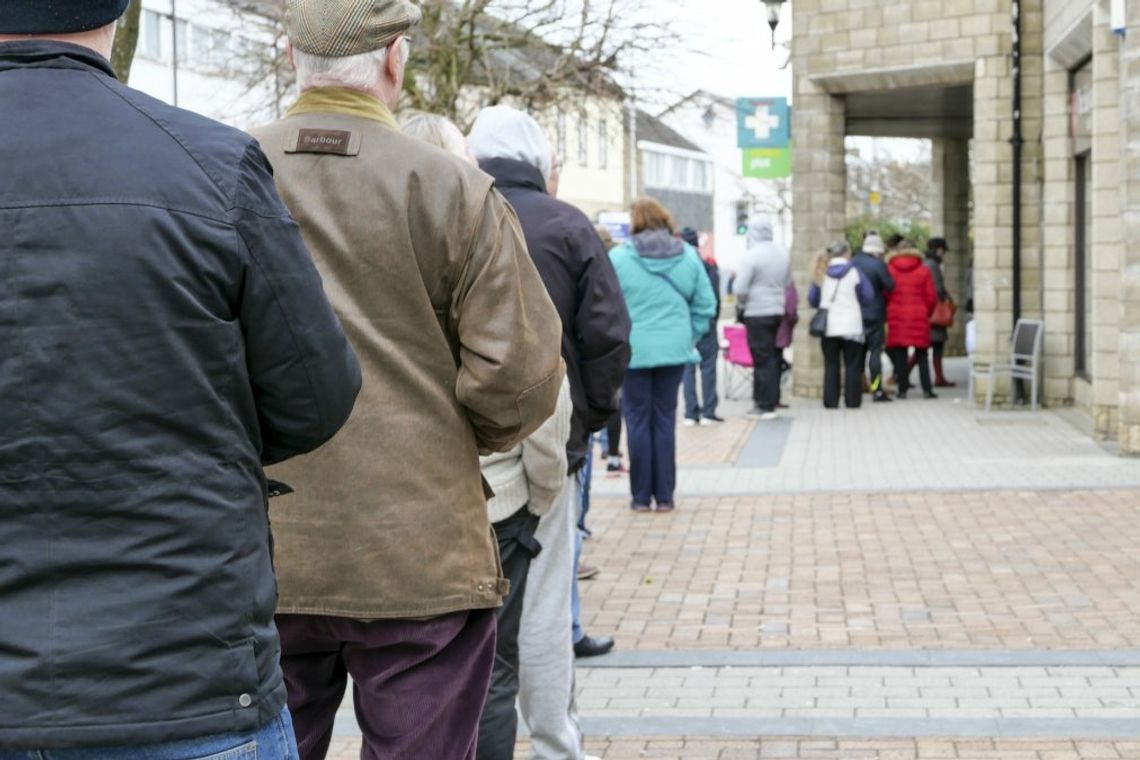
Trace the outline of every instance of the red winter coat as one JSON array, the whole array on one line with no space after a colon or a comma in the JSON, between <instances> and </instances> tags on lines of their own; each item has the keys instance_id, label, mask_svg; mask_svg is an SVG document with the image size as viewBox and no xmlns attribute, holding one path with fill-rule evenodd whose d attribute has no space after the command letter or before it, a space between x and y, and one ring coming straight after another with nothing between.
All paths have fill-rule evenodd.
<instances>
[{"instance_id":1,"label":"red winter coat","mask_svg":"<svg viewBox=\"0 0 1140 760\"><path fill-rule=\"evenodd\" d=\"M888 331L886 344L888 348L904 347L929 348L931 344L930 318L938 299L931 271L924 264L923 256L917 252L907 251L896 254L887 265L895 283L895 290L887 296L887 323Z\"/></svg>"}]
</instances>

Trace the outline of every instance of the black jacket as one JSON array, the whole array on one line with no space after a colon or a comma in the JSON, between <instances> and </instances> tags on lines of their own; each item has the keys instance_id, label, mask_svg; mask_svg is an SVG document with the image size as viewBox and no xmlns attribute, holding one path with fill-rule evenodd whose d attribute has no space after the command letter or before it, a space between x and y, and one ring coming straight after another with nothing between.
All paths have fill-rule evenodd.
<instances>
[{"instance_id":1,"label":"black jacket","mask_svg":"<svg viewBox=\"0 0 1140 760\"><path fill-rule=\"evenodd\" d=\"M253 729L277 715L286 701L273 616L276 601L262 465L314 449L335 433L349 415L360 381L358 364L323 293L296 226L277 196L265 158L252 137L165 105L117 83L106 60L82 47L37 41L0 44L0 481L0 749L141 744Z\"/></svg>"},{"instance_id":2,"label":"black jacket","mask_svg":"<svg viewBox=\"0 0 1140 760\"><path fill-rule=\"evenodd\" d=\"M874 298L861 304L863 322L866 328L884 323L886 319L886 294L893 292L895 285L894 281L885 263L880 259L872 255L859 251L853 258L852 263L863 275L870 284L874 293Z\"/></svg>"},{"instance_id":3,"label":"black jacket","mask_svg":"<svg viewBox=\"0 0 1140 760\"><path fill-rule=\"evenodd\" d=\"M524 162L508 159L481 160L480 166L494 178L498 188L518 214L532 258L561 317L563 330L562 354L566 364L574 410L567 451L569 471L574 473L584 464L590 433L600 430L618 408L617 398L630 358L629 336L631 325L617 277L597 231L581 211L548 195L540 171Z\"/></svg>"}]
</instances>

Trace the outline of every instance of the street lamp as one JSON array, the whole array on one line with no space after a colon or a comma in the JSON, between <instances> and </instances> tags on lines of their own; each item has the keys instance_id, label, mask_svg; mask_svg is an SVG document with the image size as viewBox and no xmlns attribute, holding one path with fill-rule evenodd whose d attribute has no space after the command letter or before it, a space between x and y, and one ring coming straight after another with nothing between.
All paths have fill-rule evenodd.
<instances>
[{"instance_id":1,"label":"street lamp","mask_svg":"<svg viewBox=\"0 0 1140 760\"><path fill-rule=\"evenodd\" d=\"M775 49L776 45L775 31L780 22L781 10L786 0L763 0L767 10L768 22L772 35L772 48Z\"/></svg>"}]
</instances>

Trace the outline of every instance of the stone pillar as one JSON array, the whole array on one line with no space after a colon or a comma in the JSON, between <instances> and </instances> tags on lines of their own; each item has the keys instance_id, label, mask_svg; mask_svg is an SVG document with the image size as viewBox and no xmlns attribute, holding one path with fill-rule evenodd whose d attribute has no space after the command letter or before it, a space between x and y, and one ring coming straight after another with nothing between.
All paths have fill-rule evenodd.
<instances>
[{"instance_id":1,"label":"stone pillar","mask_svg":"<svg viewBox=\"0 0 1140 760\"><path fill-rule=\"evenodd\" d=\"M1121 156L1121 202L1123 239L1133 243L1122 250L1121 285L1121 308L1118 339L1120 371L1119 412L1119 437L1122 453L1140 456L1140 249L1134 241L1140 241L1140 2L1135 0L1128 5L1128 34L1121 44L1120 62Z\"/></svg>"},{"instance_id":2,"label":"stone pillar","mask_svg":"<svg viewBox=\"0 0 1140 760\"><path fill-rule=\"evenodd\" d=\"M975 243L974 292L978 333L978 360L984 362L1007 362L1013 323L1013 163L1010 142L1012 135L1012 76L1009 38L1005 38L997 54L977 58L974 91ZM1022 317L1035 318L1041 316L1041 196L1039 182L1042 153L1037 136L1041 134L1043 101L1043 17L1041 0L1023 2L1022 42L1023 136L1025 141L1022 165L1021 284ZM1000 402L1008 399L1010 387L1007 379L1001 378L995 396ZM986 392L984 379L977 387L979 397Z\"/></svg>"},{"instance_id":3,"label":"stone pillar","mask_svg":"<svg viewBox=\"0 0 1140 760\"><path fill-rule=\"evenodd\" d=\"M800 320L796 333L793 381L795 396L818 398L822 395L822 358L818 339L809 336L808 327L813 311L807 302L807 291L811 284L810 265L817 252L824 250L830 241L843 238L846 224L845 106L842 99L824 92L805 77L797 76L793 125L794 157L794 227L793 266L797 288L800 294Z\"/></svg>"},{"instance_id":4,"label":"stone pillar","mask_svg":"<svg viewBox=\"0 0 1140 760\"><path fill-rule=\"evenodd\" d=\"M1093 10L1093 38L1092 189L1092 236L1088 244L1092 266L1092 322L1090 329L1092 354L1091 379L1091 410L1096 432L1101 438L1115 438L1119 427L1120 363L1119 341L1121 290L1121 270L1124 245L1121 236L1121 187L1127 176L1121 167L1120 46L1110 27L1110 18L1107 9L1096 6Z\"/></svg>"},{"instance_id":5,"label":"stone pillar","mask_svg":"<svg viewBox=\"0 0 1140 760\"><path fill-rule=\"evenodd\" d=\"M970 210L969 146L966 140L934 139L932 146L932 221L931 234L945 237L950 251L944 262L944 275L947 288L959 306L959 317L950 333L946 353L960 356L965 354L964 327L966 319L965 307L969 291L969 265L973 254L969 238Z\"/></svg>"},{"instance_id":6,"label":"stone pillar","mask_svg":"<svg viewBox=\"0 0 1140 760\"><path fill-rule=\"evenodd\" d=\"M1080 382L1085 397L1089 395L1087 381L1075 381L1075 273L1074 236L1076 191L1070 132L1070 75L1068 69L1051 58L1047 58L1045 73L1045 120L1042 140L1044 167L1046 181L1043 200L1044 225L1044 303L1045 319L1048 326L1046 352L1044 397L1050 406L1070 405L1075 401L1075 383Z\"/></svg>"}]
</instances>

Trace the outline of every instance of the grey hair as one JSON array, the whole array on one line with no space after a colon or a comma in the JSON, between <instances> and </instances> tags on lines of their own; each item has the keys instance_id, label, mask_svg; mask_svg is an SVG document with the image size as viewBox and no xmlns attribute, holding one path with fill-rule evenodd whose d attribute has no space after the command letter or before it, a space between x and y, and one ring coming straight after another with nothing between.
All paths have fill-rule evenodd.
<instances>
[{"instance_id":1,"label":"grey hair","mask_svg":"<svg viewBox=\"0 0 1140 760\"><path fill-rule=\"evenodd\" d=\"M311 54L294 48L293 57L296 70L298 87L301 91L318 87L342 87L366 91L374 89L380 82L382 70L390 45L367 53L340 57L328 57ZM406 64L410 54L410 50L406 37L402 37L401 49L402 63Z\"/></svg>"},{"instance_id":2,"label":"grey hair","mask_svg":"<svg viewBox=\"0 0 1140 760\"><path fill-rule=\"evenodd\" d=\"M433 114L421 112L414 112L403 121L402 131L406 134L433 145L466 160L471 160L466 140L463 134L455 124L445 117Z\"/></svg>"}]
</instances>

